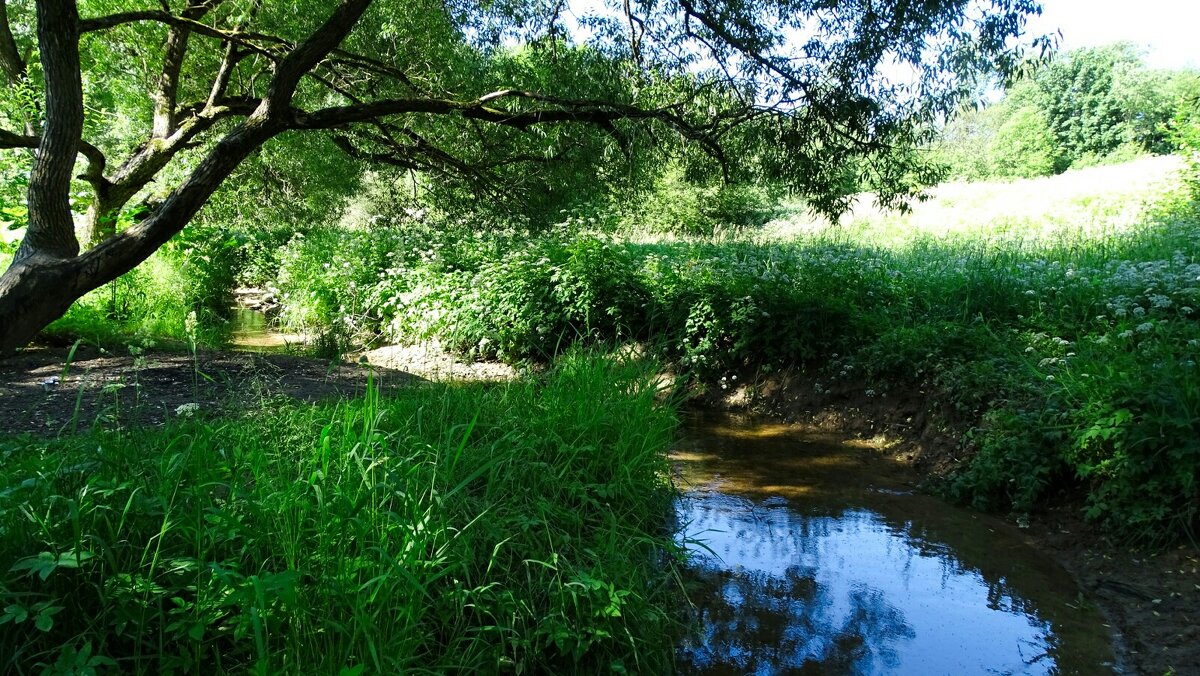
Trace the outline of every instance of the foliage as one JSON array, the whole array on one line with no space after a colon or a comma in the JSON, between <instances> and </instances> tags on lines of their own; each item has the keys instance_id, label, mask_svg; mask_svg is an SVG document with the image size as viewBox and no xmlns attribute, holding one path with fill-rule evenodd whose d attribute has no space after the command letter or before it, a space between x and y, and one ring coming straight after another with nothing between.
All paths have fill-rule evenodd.
<instances>
[{"instance_id":1,"label":"foliage","mask_svg":"<svg viewBox=\"0 0 1200 676\"><path fill-rule=\"evenodd\" d=\"M1124 42L1103 47L1079 49L1055 56L1028 75L1009 84L1001 101L975 111L964 111L946 126L936 148L957 177L972 179L1043 176L1073 168L1124 163L1144 154L1168 154L1181 149L1177 136L1171 133L1173 119L1193 109L1200 90L1200 74L1193 70L1164 71L1146 68L1136 48Z\"/></svg>"},{"instance_id":2,"label":"foliage","mask_svg":"<svg viewBox=\"0 0 1200 676\"><path fill-rule=\"evenodd\" d=\"M1000 127L991 149L995 165L993 172L996 176L1029 178L1048 175L1054 170L1056 161L1056 151L1055 138L1046 118L1038 108L1027 106L1014 111Z\"/></svg>"},{"instance_id":3,"label":"foliage","mask_svg":"<svg viewBox=\"0 0 1200 676\"><path fill-rule=\"evenodd\" d=\"M1200 93L1190 101L1190 105L1179 111L1172 122L1171 130L1175 142L1184 156L1188 168L1185 174L1185 180L1195 199L1200 199Z\"/></svg>"},{"instance_id":4,"label":"foliage","mask_svg":"<svg viewBox=\"0 0 1200 676\"><path fill-rule=\"evenodd\" d=\"M202 670L217 673L468 671L668 671L676 627L667 610L672 606L671 541L663 529L671 504L664 450L673 437L674 415L658 403L646 367L574 354L563 359L544 380L489 387L407 387L386 400L370 389L360 401L314 407L275 401L258 413L232 420L178 419L161 431L115 432L54 441L14 438L1 440L0 509L0 650L6 670L48 668L75 660L139 673Z\"/></svg>"},{"instance_id":5,"label":"foliage","mask_svg":"<svg viewBox=\"0 0 1200 676\"><path fill-rule=\"evenodd\" d=\"M40 170L28 172L28 228L0 287L0 354L18 350L83 296L133 269L194 222L242 230L265 205L291 221L322 221L363 185L365 166L385 167L386 182L411 185L417 209L542 229L559 214L652 186L666 163L678 163L693 189L643 210L690 232L709 231L715 221L756 224L768 218L755 186L783 186L829 217L843 212L858 188L870 187L881 204L903 207L941 174L920 147L932 140L934 122L949 112L979 77L1015 72L1027 47L1046 47L1048 38L1023 39L1027 17L1041 10L1036 0L993 0L983 15L957 0L879 6L868 0L829 3L774 0L640 1L592 10L566 27L561 5L534 0L479 3L426 0L299 0L284 8L250 0L167 2L149 10L130 0L68 0L52 5L20 1L0 11L0 150L37 154ZM19 190L25 167L0 166L0 200ZM118 227L123 214L144 209L137 227ZM912 76L896 83L883 71L904 67ZM78 219L61 206L73 197ZM669 186L648 194L669 197Z\"/></svg>"},{"instance_id":6,"label":"foliage","mask_svg":"<svg viewBox=\"0 0 1200 676\"><path fill-rule=\"evenodd\" d=\"M48 328L48 332L80 337L100 343L122 343L124 335L180 341L188 340L187 319L193 312L200 343L211 345L222 345L229 334L229 321L233 304L232 292L236 285L242 239L228 230L202 225L174 239L154 255L143 265L85 296L74 304L67 314Z\"/></svg>"},{"instance_id":7,"label":"foliage","mask_svg":"<svg viewBox=\"0 0 1200 676\"><path fill-rule=\"evenodd\" d=\"M1174 165L1166 158L1067 174L1049 181L993 186L957 187L907 216L886 215L803 236L783 225L721 238L616 236L592 229L606 224L576 218L550 232L441 235L410 224L392 229L316 231L290 244L279 279L287 280L284 316L292 316L321 297L333 325L355 326L358 339L404 342L433 339L478 357L545 360L577 343L643 342L648 350L709 387L761 370L804 367L826 390L838 382L880 395L922 387L970 427L973 458L947 490L984 508L1029 511L1064 483L1079 482L1091 492L1091 515L1125 532L1168 535L1194 527L1195 489L1190 435L1200 417L1194 386L1200 265L1196 205L1170 192L1149 192ZM1149 482L1158 488L1153 498L1137 490ZM1028 215L1018 217L995 212L1003 207ZM1139 198L1155 202L1137 209Z\"/></svg>"},{"instance_id":8,"label":"foliage","mask_svg":"<svg viewBox=\"0 0 1200 676\"><path fill-rule=\"evenodd\" d=\"M767 188L744 184L705 183L689 180L682 166L676 164L665 167L651 186L641 191L628 191L612 209L617 215L617 229L636 232L669 233L696 236L711 236L720 231L762 227L776 214L777 195Z\"/></svg>"}]
</instances>

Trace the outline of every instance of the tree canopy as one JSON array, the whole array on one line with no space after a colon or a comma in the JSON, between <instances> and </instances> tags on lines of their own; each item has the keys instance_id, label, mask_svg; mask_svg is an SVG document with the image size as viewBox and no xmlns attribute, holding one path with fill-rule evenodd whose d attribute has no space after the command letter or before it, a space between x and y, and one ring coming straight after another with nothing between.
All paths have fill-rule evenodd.
<instances>
[{"instance_id":1,"label":"tree canopy","mask_svg":"<svg viewBox=\"0 0 1200 676\"><path fill-rule=\"evenodd\" d=\"M1146 67L1137 48L1127 42L1107 46L1083 48L1055 55L1026 76L1009 83L1002 101L958 117L947 126L941 145L954 172L966 178L1041 176L1114 158L1126 159L1133 154L1165 154L1178 151L1177 118L1193 116L1200 105L1200 73L1193 69L1159 70Z\"/></svg>"},{"instance_id":2,"label":"tree canopy","mask_svg":"<svg viewBox=\"0 0 1200 676\"><path fill-rule=\"evenodd\" d=\"M185 227L228 179L249 164L273 172L264 146L297 149L274 155L318 188L324 182L355 180L357 167L386 164L431 178L438 191L519 204L553 201L571 190L596 189L653 168L655 155L674 148L703 157L723 180L780 179L828 214L844 208L847 172L871 183L883 204L898 205L932 174L931 162L910 150L929 140L936 119L968 96L981 73L1013 70L1020 62L1025 16L1040 9L1035 0L627 0L584 12L565 0L175 0L5 0L0 15L0 72L8 84L0 98L0 172L28 183L27 230L11 266L0 281L0 354L13 351L85 293L130 270Z\"/></svg>"}]
</instances>

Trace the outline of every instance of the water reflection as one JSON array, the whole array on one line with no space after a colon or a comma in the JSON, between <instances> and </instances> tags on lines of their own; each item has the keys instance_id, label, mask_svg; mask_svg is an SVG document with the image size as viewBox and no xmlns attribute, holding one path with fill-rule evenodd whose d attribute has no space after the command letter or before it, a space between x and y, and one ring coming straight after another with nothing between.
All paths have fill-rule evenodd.
<instances>
[{"instance_id":1,"label":"water reflection","mask_svg":"<svg viewBox=\"0 0 1200 676\"><path fill-rule=\"evenodd\" d=\"M303 346L306 341L305 335L280 332L272 329L264 313L253 309L238 307L233 309L232 326L230 344L237 349L258 352L266 352L285 351L291 348Z\"/></svg>"},{"instance_id":2,"label":"water reflection","mask_svg":"<svg viewBox=\"0 0 1200 676\"><path fill-rule=\"evenodd\" d=\"M1113 672L1109 636L1098 615L1078 605L1077 590L1063 570L1041 558L999 523L905 490L905 470L829 438L799 438L790 430L742 425L726 420L715 423L690 422L676 457L679 479L686 493L677 506L681 537L692 552L693 599L699 615L698 631L679 650L683 672L746 674L800 673L1025 674Z\"/></svg>"}]
</instances>

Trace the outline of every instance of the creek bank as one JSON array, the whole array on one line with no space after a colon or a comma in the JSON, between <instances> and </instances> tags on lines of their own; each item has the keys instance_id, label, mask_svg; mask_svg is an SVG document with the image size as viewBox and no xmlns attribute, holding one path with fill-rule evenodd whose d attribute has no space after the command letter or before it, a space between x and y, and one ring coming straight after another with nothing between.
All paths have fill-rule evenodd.
<instances>
[{"instance_id":1,"label":"creek bank","mask_svg":"<svg viewBox=\"0 0 1200 676\"><path fill-rule=\"evenodd\" d=\"M1100 526L1082 519L1084 502L1082 491L1063 492L1055 502L1033 514L1007 516L1030 546L1046 553L1066 569L1117 630L1121 639L1116 646L1119 662L1135 673L1151 675L1200 673L1200 549L1193 543L1156 548L1137 546L1111 538ZM921 490L931 491L974 453L969 438L970 425L949 406L937 403L935 393L919 390L889 392L887 396L871 396L851 382L820 388L815 380L795 371L788 370L727 382L725 387L692 392L688 407L696 409L749 414L819 432L831 432L863 438L916 471Z\"/></svg>"},{"instance_id":2,"label":"creek bank","mask_svg":"<svg viewBox=\"0 0 1200 676\"><path fill-rule=\"evenodd\" d=\"M0 363L0 431L56 435L76 419L81 430L94 424L160 425L189 403L197 403L205 414L236 413L280 395L313 401L361 394L370 379L385 391L423 380L407 370L286 355L204 350L196 355L153 348L137 355L80 345L70 361L65 346L38 346ZM1122 634L1121 661L1139 674L1200 673L1200 550L1188 546L1156 551L1138 550L1106 537L1098 527L1081 519L1081 496L1067 496L1041 513L1033 514L1021 532L1027 541L1062 564ZM813 381L787 371L742 381L741 385L692 394L691 408L752 413L788 423L871 439L918 472L928 485L959 465L972 452L964 437L967 429L947 406L931 406L928 391L892 392L886 397L870 397L849 385L818 392ZM446 373L443 357L430 362L431 370Z\"/></svg>"}]
</instances>

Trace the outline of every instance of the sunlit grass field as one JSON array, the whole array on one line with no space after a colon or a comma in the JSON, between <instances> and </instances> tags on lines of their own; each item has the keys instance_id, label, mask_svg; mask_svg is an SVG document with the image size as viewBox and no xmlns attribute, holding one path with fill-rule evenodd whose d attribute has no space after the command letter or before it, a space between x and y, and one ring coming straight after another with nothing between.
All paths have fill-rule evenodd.
<instances>
[{"instance_id":1,"label":"sunlit grass field","mask_svg":"<svg viewBox=\"0 0 1200 676\"><path fill-rule=\"evenodd\" d=\"M1126 164L1072 170L1052 177L1005 181L943 184L928 190L928 199L913 203L910 214L882 211L873 205L870 194L859 197L852 211L834 224L805 212L802 207L793 205L786 216L767 224L760 237L781 242L816 235L880 247L900 248L931 239L946 242L985 241L997 247L1050 245L1109 238L1138 232L1145 226L1149 208L1179 190L1179 176L1185 165L1177 156L1146 157Z\"/></svg>"}]
</instances>

